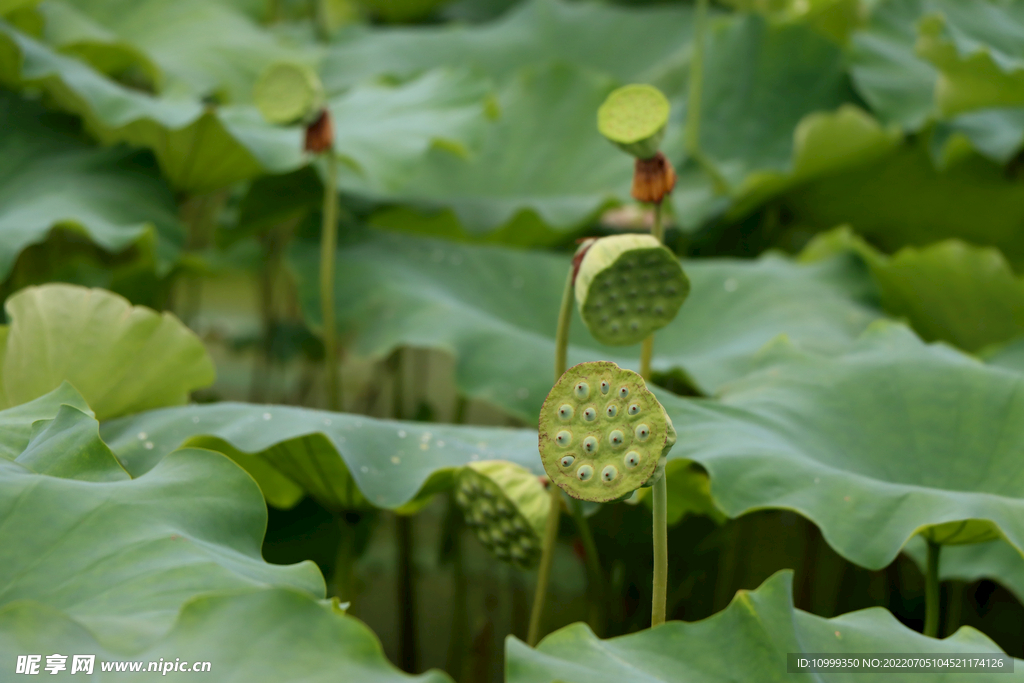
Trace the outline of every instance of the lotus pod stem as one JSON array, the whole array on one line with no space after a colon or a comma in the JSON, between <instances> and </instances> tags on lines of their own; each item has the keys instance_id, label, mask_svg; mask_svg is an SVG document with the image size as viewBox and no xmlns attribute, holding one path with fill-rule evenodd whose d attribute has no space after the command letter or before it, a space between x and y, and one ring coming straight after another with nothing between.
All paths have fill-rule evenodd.
<instances>
[{"instance_id":1,"label":"lotus pod stem","mask_svg":"<svg viewBox=\"0 0 1024 683\"><path fill-rule=\"evenodd\" d=\"M323 324L323 338L327 376L327 403L330 410L337 411L341 409L341 394L338 352L336 342L336 330L334 296L338 203L336 184L337 172L337 162L332 150L322 154L325 168L325 179L323 203L320 254L320 283L321 313Z\"/></svg>"},{"instance_id":2,"label":"lotus pod stem","mask_svg":"<svg viewBox=\"0 0 1024 683\"><path fill-rule=\"evenodd\" d=\"M690 283L676 256L652 235L624 234L600 238L590 245L582 259L574 285L576 299L581 317L594 337L603 344L618 346L640 343L652 333L671 322L689 293Z\"/></svg>"},{"instance_id":3,"label":"lotus pod stem","mask_svg":"<svg viewBox=\"0 0 1024 683\"><path fill-rule=\"evenodd\" d=\"M668 566L667 516L667 483L663 475L656 479L652 491L652 510L653 514L652 527L653 555L652 597L652 628L666 621ZM654 336L652 332L644 341L641 350L641 374L645 381L650 379ZM660 242L664 240L664 233L661 216L662 207L659 201L654 208L654 221L652 225L652 236Z\"/></svg>"},{"instance_id":4,"label":"lotus pod stem","mask_svg":"<svg viewBox=\"0 0 1024 683\"><path fill-rule=\"evenodd\" d=\"M566 371L550 391L542 407L539 419L539 448L543 465L551 480L574 498L596 502L607 502L621 499L641 487L653 485L661 459L675 442L676 434L668 414L647 387L642 377L609 361L581 363Z\"/></svg>"},{"instance_id":5,"label":"lotus pod stem","mask_svg":"<svg viewBox=\"0 0 1024 683\"><path fill-rule=\"evenodd\" d=\"M462 510L467 523L475 532L479 540L493 555L523 570L531 569L537 564L541 553L541 538L547 513L547 496L536 476L521 466L505 461L481 461L471 463L460 471L457 485L456 502Z\"/></svg>"},{"instance_id":6,"label":"lotus pod stem","mask_svg":"<svg viewBox=\"0 0 1024 683\"><path fill-rule=\"evenodd\" d=\"M940 594L939 563L941 544L926 538L927 548L927 554L925 595L926 601L925 619L923 629L923 635L934 638L938 637L938 630L940 615Z\"/></svg>"}]
</instances>

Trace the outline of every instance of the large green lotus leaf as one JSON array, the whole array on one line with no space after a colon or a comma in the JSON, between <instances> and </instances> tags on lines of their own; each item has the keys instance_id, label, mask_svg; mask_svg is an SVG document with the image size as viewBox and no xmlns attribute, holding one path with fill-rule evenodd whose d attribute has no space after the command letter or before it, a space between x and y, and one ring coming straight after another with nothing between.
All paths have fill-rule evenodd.
<instances>
[{"instance_id":1,"label":"large green lotus leaf","mask_svg":"<svg viewBox=\"0 0 1024 683\"><path fill-rule=\"evenodd\" d=\"M219 454L198 450L182 450L168 456L143 477L132 480L98 436L96 420L66 404L52 421L37 422L31 442L15 461L0 458L0 545L13 549L0 568L0 607L28 600L61 609L83 624L105 645L116 643L133 648L141 647L167 630L183 603L203 593L257 586L286 586L318 598L324 596L324 581L312 562L288 567L265 564L259 552L268 517L258 487L241 469Z\"/></svg>"},{"instance_id":2,"label":"large green lotus leaf","mask_svg":"<svg viewBox=\"0 0 1024 683\"><path fill-rule=\"evenodd\" d=\"M26 403L0 411L0 457L10 460L16 459L25 449L32 439L34 423L45 420L54 420L62 405L67 405L92 416L92 412L81 395L69 384L65 382L51 392Z\"/></svg>"},{"instance_id":3,"label":"large green lotus leaf","mask_svg":"<svg viewBox=\"0 0 1024 683\"><path fill-rule=\"evenodd\" d=\"M881 253L844 228L819 236L805 248L802 258L808 260L832 255L838 250L848 249L858 254L867 264L877 285L881 302L887 313L906 320L922 338L929 341L938 340L950 342L967 351L976 352L1024 334L1024 283L1012 270L1001 253L993 248L973 246L957 240L948 240L920 248L906 247L890 257Z\"/></svg>"},{"instance_id":4,"label":"large green lotus leaf","mask_svg":"<svg viewBox=\"0 0 1024 683\"><path fill-rule=\"evenodd\" d=\"M351 33L333 44L321 68L327 90L334 91L379 75L406 76L437 66L469 66L502 80L528 65L541 66L556 62L580 66L624 82L657 80L669 71L685 68L692 29L691 7L626 8L598 3L573 3L560 0L532 0L519 5L498 20L479 26L451 25L365 30ZM593 124L596 108L584 119ZM557 98L548 101L550 109L556 109Z\"/></svg>"},{"instance_id":5,"label":"large green lotus leaf","mask_svg":"<svg viewBox=\"0 0 1024 683\"><path fill-rule=\"evenodd\" d=\"M339 188L411 203L427 208L451 208L469 234L489 233L530 213L552 228L566 230L578 227L596 215L604 206L628 198L632 172L631 160L601 137L595 126L595 112L615 84L609 79L565 65L522 70L498 94L501 117L486 130L482 144L469 162L445 149L432 148L418 162L389 169L397 177L390 192L381 195L364 177L340 175Z\"/></svg>"},{"instance_id":6,"label":"large green lotus leaf","mask_svg":"<svg viewBox=\"0 0 1024 683\"><path fill-rule=\"evenodd\" d=\"M154 252L158 272L166 273L184 242L184 233L176 216L173 196L156 172L137 154L124 149L99 149L83 143L70 129L64 119L49 115L36 103L23 100L11 93L0 90L0 281L8 276L20 252L29 245L42 242L54 227L69 228L83 233L102 248L115 253L134 244Z\"/></svg>"},{"instance_id":7,"label":"large green lotus leaf","mask_svg":"<svg viewBox=\"0 0 1024 683\"><path fill-rule=\"evenodd\" d=\"M72 3L61 0L47 0L39 6L45 20L44 41L66 53L76 55L114 75L135 66L152 78L156 91L166 96L196 98L213 97L222 103L251 102L252 87L262 71L271 63L284 61L313 63L316 56L263 29L243 13L224 3L208 0L76 0ZM139 56L137 62L128 61L132 52Z\"/></svg>"},{"instance_id":8,"label":"large green lotus leaf","mask_svg":"<svg viewBox=\"0 0 1024 683\"><path fill-rule=\"evenodd\" d=\"M272 503L286 505L297 502L296 487L314 496L327 506L337 509L360 507L368 502L376 507L395 508L449 487L460 468L475 460L506 460L543 474L537 450L537 435L535 430L461 426L394 421L303 408L232 403L218 403L157 410L103 423L102 436L134 476L149 471L169 453L183 445L220 448L227 443L227 452L254 475Z\"/></svg>"},{"instance_id":9,"label":"large green lotus leaf","mask_svg":"<svg viewBox=\"0 0 1024 683\"><path fill-rule=\"evenodd\" d=\"M201 340L170 313L161 314L144 307L133 307L126 299L105 290L58 284L23 289L4 303L10 326L0 358L0 406L14 406L44 395L69 380L84 396L100 420L157 407L185 403L191 390L209 385L214 379L214 366Z\"/></svg>"},{"instance_id":10,"label":"large green lotus leaf","mask_svg":"<svg viewBox=\"0 0 1024 683\"><path fill-rule=\"evenodd\" d=\"M970 243L998 247L1015 266L1024 259L1024 241L1020 238L1024 223L1024 185L1007 175L1003 168L973 152L942 169L936 168L924 140L918 140L870 163L826 177L815 178L787 192L783 199L784 206L798 224L827 228L846 223L889 253L907 245L924 246L946 238L958 238Z\"/></svg>"},{"instance_id":11,"label":"large green lotus leaf","mask_svg":"<svg viewBox=\"0 0 1024 683\"><path fill-rule=\"evenodd\" d=\"M266 174L290 172L309 162L303 151L303 133L300 127L278 127L267 124L252 104L209 106L196 99L155 96L124 86L81 61L58 53L0 20L0 81L14 86L41 88L59 107L81 117L91 133L106 144L121 142L153 150L164 174L176 189L197 193L218 189L235 182ZM480 83L459 73L447 72L442 75L428 74L412 82L390 87L369 85L352 89L331 99L330 107L338 116L336 150L354 168L349 172L353 182L377 192L372 183L384 174L380 167L396 166L388 170L396 177L430 145L436 143L463 153L476 133L459 129L463 124L483 118L484 105ZM381 159L379 150L390 146L393 151Z\"/></svg>"},{"instance_id":12,"label":"large green lotus leaf","mask_svg":"<svg viewBox=\"0 0 1024 683\"><path fill-rule=\"evenodd\" d=\"M1024 498L1020 494L1024 471L1018 455L1024 443L1024 423L1014 416L1024 412L1023 376L987 365L944 345L926 345L903 326L878 322L844 355L828 357L802 351L783 341L762 352L762 368L724 388L720 401L682 399L666 395L661 398L680 434L670 457L696 461L709 472L713 501L731 517L763 508L792 509L813 521L834 550L856 564L877 570L889 564L909 538L920 532L943 544L968 544L1004 537L1018 549L1024 548Z\"/></svg>"},{"instance_id":13,"label":"large green lotus leaf","mask_svg":"<svg viewBox=\"0 0 1024 683\"><path fill-rule=\"evenodd\" d=\"M965 546L944 547L940 553L939 577L941 581L956 580L972 582L984 579L993 580L1005 587L1020 601L1024 602L1024 557L1012 546L1001 540ZM915 561L923 574L927 565L927 545L921 537L914 537L902 551Z\"/></svg>"},{"instance_id":14,"label":"large green lotus leaf","mask_svg":"<svg viewBox=\"0 0 1024 683\"><path fill-rule=\"evenodd\" d=\"M1020 39L1024 34L1024 5L1015 2L999 3L985 1L965 3L954 0L929 0L926 6L928 12L919 25L918 53L936 66L940 73L935 92L936 101L942 113L949 115L980 108L1024 105L1024 47Z\"/></svg>"},{"instance_id":15,"label":"large green lotus leaf","mask_svg":"<svg viewBox=\"0 0 1024 683\"><path fill-rule=\"evenodd\" d=\"M740 590L726 609L702 621L691 623L673 621L656 628L605 640L598 639L585 623L572 624L549 635L533 650L514 637L506 640L507 683L549 683L556 681L597 683L698 681L708 683L854 680L879 683L909 683L920 679L923 674L886 672L846 675L825 673L786 674L788 653L824 653L837 657L889 652L949 655L956 653L1003 653L993 641L971 627L962 627L954 636L940 641L908 629L884 608L871 608L827 619L794 608L792 597L792 572L779 571L753 591ZM945 683L977 681L977 673L928 674L928 680Z\"/></svg>"},{"instance_id":16,"label":"large green lotus leaf","mask_svg":"<svg viewBox=\"0 0 1024 683\"><path fill-rule=\"evenodd\" d=\"M0 658L14 666L17 655L28 653L96 653L94 676L87 680L114 683L118 681L152 681L158 674L146 671L149 662L210 662L208 673L170 672L159 674L160 680L181 681L205 677L212 680L263 683L298 681L313 683L452 683L450 678L437 670L416 676L405 675L388 662L378 639L363 623L292 589L275 588L260 590L233 591L198 597L185 604L169 632L144 649L130 648L119 643L107 644L98 641L70 617L55 609L24 601L0 609ZM101 672L101 662L128 660L144 662L142 672ZM57 675L73 682L82 676L69 674L72 661L69 656L66 670Z\"/></svg>"},{"instance_id":17,"label":"large green lotus leaf","mask_svg":"<svg viewBox=\"0 0 1024 683\"><path fill-rule=\"evenodd\" d=\"M400 346L426 346L445 350L455 356L457 385L462 393L496 405L532 424L552 383L555 329L560 299L570 260L569 255L487 246L469 245L373 232L360 243L338 250L336 270L337 327L349 337L351 352L381 358ZM691 295L675 320L655 335L654 367L661 371L683 370L700 391L715 392L723 383L749 372L758 349L775 336L785 333L801 345L823 351L840 350L878 314L859 300L867 282L863 268L843 258L806 267L774 254L755 261L704 259L683 263L692 284ZM298 243L289 254L306 320L319 327L318 252L312 245ZM594 341L575 312L568 355L570 364L593 360L611 360L623 367L637 368L639 347L602 347Z\"/></svg>"},{"instance_id":18,"label":"large green lotus leaf","mask_svg":"<svg viewBox=\"0 0 1024 683\"><path fill-rule=\"evenodd\" d=\"M887 123L897 123L911 131L918 130L937 113L934 94L938 71L915 51L917 36L916 26L928 6L927 0L881 0L872 5L867 25L853 34L850 51L850 72L854 85L877 116Z\"/></svg>"}]
</instances>

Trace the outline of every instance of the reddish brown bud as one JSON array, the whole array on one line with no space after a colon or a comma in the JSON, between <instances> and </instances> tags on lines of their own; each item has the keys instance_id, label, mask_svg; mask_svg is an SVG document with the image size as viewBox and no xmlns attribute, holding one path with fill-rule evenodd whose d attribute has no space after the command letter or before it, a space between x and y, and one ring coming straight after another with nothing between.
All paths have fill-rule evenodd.
<instances>
[{"instance_id":1,"label":"reddish brown bud","mask_svg":"<svg viewBox=\"0 0 1024 683\"><path fill-rule=\"evenodd\" d=\"M670 193L676 182L677 177L674 169L663 154L659 151L654 157L647 159L636 159L634 176L631 193L634 199L642 202L659 203Z\"/></svg>"},{"instance_id":2,"label":"reddish brown bud","mask_svg":"<svg viewBox=\"0 0 1024 683\"><path fill-rule=\"evenodd\" d=\"M332 149L334 140L334 135L332 122L329 110L325 108L313 123L307 126L305 133L305 150L314 154L318 154L326 151Z\"/></svg>"}]
</instances>

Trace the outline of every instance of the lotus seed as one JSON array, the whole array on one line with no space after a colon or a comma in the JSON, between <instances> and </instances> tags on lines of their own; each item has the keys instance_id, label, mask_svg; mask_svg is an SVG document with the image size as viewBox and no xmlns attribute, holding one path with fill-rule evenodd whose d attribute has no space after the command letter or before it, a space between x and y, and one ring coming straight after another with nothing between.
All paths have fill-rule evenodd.
<instances>
[{"instance_id":1,"label":"lotus seed","mask_svg":"<svg viewBox=\"0 0 1024 683\"><path fill-rule=\"evenodd\" d=\"M640 454L635 451L630 451L625 455L624 459L624 463L626 467L631 469L636 467L640 461Z\"/></svg>"},{"instance_id":2,"label":"lotus seed","mask_svg":"<svg viewBox=\"0 0 1024 683\"><path fill-rule=\"evenodd\" d=\"M563 420L570 420L574 415L574 409L571 405L567 404L563 404L559 409L558 413L559 417Z\"/></svg>"},{"instance_id":3,"label":"lotus seed","mask_svg":"<svg viewBox=\"0 0 1024 683\"><path fill-rule=\"evenodd\" d=\"M654 310L655 314L659 315L659 316L664 314L664 307L660 305L659 305L654 308Z\"/></svg>"},{"instance_id":4,"label":"lotus seed","mask_svg":"<svg viewBox=\"0 0 1024 683\"><path fill-rule=\"evenodd\" d=\"M608 294L608 299L611 303L617 300L617 296L618 295L613 292Z\"/></svg>"},{"instance_id":5,"label":"lotus seed","mask_svg":"<svg viewBox=\"0 0 1024 683\"><path fill-rule=\"evenodd\" d=\"M614 447L618 447L622 445L624 438L623 433L619 430L613 430L609 436L609 440L610 444Z\"/></svg>"},{"instance_id":6,"label":"lotus seed","mask_svg":"<svg viewBox=\"0 0 1024 683\"><path fill-rule=\"evenodd\" d=\"M634 320L630 322L630 329L635 332L638 331L640 326L638 320Z\"/></svg>"},{"instance_id":7,"label":"lotus seed","mask_svg":"<svg viewBox=\"0 0 1024 683\"><path fill-rule=\"evenodd\" d=\"M579 382L574 388L574 392L576 397L581 400L584 400L589 397L590 391L589 385L585 382Z\"/></svg>"},{"instance_id":8,"label":"lotus seed","mask_svg":"<svg viewBox=\"0 0 1024 683\"><path fill-rule=\"evenodd\" d=\"M668 296L673 296L675 295L677 291L675 287L665 287L665 294Z\"/></svg>"},{"instance_id":9,"label":"lotus seed","mask_svg":"<svg viewBox=\"0 0 1024 683\"><path fill-rule=\"evenodd\" d=\"M610 384L607 380L603 380L600 384L601 394L607 394L610 389Z\"/></svg>"},{"instance_id":10,"label":"lotus seed","mask_svg":"<svg viewBox=\"0 0 1024 683\"><path fill-rule=\"evenodd\" d=\"M582 465L577 471L577 478L581 481L587 481L592 477L593 473L593 468L589 465Z\"/></svg>"},{"instance_id":11,"label":"lotus seed","mask_svg":"<svg viewBox=\"0 0 1024 683\"><path fill-rule=\"evenodd\" d=\"M606 413L609 418L614 418L617 413L617 406L614 404L609 404L606 409Z\"/></svg>"},{"instance_id":12,"label":"lotus seed","mask_svg":"<svg viewBox=\"0 0 1024 683\"><path fill-rule=\"evenodd\" d=\"M596 419L596 412L593 407L589 407L584 410L583 415L586 421L592 421Z\"/></svg>"},{"instance_id":13,"label":"lotus seed","mask_svg":"<svg viewBox=\"0 0 1024 683\"><path fill-rule=\"evenodd\" d=\"M617 477L618 473L617 469L611 465L607 465L602 471L602 479L607 482L613 481Z\"/></svg>"},{"instance_id":14,"label":"lotus seed","mask_svg":"<svg viewBox=\"0 0 1024 683\"><path fill-rule=\"evenodd\" d=\"M640 406L635 403L634 404L630 404L627 410L628 414L632 416L639 414L640 410Z\"/></svg>"},{"instance_id":15,"label":"lotus seed","mask_svg":"<svg viewBox=\"0 0 1024 683\"><path fill-rule=\"evenodd\" d=\"M562 467L567 468L573 464L575 457L571 455L567 455L561 458L560 463Z\"/></svg>"},{"instance_id":16,"label":"lotus seed","mask_svg":"<svg viewBox=\"0 0 1024 683\"><path fill-rule=\"evenodd\" d=\"M629 391L628 387L624 386L621 386L618 392L620 398L624 398L628 397L630 392Z\"/></svg>"},{"instance_id":17,"label":"lotus seed","mask_svg":"<svg viewBox=\"0 0 1024 683\"><path fill-rule=\"evenodd\" d=\"M647 424L641 424L636 427L635 432L637 438L642 441L647 439L650 434L650 430Z\"/></svg>"},{"instance_id":18,"label":"lotus seed","mask_svg":"<svg viewBox=\"0 0 1024 683\"><path fill-rule=\"evenodd\" d=\"M596 437L591 436L584 439L583 444L584 450L588 453L594 453L597 449L598 443Z\"/></svg>"},{"instance_id":19,"label":"lotus seed","mask_svg":"<svg viewBox=\"0 0 1024 683\"><path fill-rule=\"evenodd\" d=\"M651 296L656 296L658 292L657 288L653 287L648 290L648 294Z\"/></svg>"},{"instance_id":20,"label":"lotus seed","mask_svg":"<svg viewBox=\"0 0 1024 683\"><path fill-rule=\"evenodd\" d=\"M562 430L557 433L555 441L558 445L563 446L567 446L571 443L572 437L571 432L564 430Z\"/></svg>"},{"instance_id":21,"label":"lotus seed","mask_svg":"<svg viewBox=\"0 0 1024 683\"><path fill-rule=\"evenodd\" d=\"M646 310L646 306L643 303L635 305L635 309L637 313L642 313Z\"/></svg>"},{"instance_id":22,"label":"lotus seed","mask_svg":"<svg viewBox=\"0 0 1024 683\"><path fill-rule=\"evenodd\" d=\"M507 505L504 501L500 501L495 504L495 509L497 514L503 517L509 516L513 512Z\"/></svg>"},{"instance_id":23,"label":"lotus seed","mask_svg":"<svg viewBox=\"0 0 1024 683\"><path fill-rule=\"evenodd\" d=\"M610 325L610 328L611 332L616 333L619 331L620 327L619 323L615 322Z\"/></svg>"}]
</instances>

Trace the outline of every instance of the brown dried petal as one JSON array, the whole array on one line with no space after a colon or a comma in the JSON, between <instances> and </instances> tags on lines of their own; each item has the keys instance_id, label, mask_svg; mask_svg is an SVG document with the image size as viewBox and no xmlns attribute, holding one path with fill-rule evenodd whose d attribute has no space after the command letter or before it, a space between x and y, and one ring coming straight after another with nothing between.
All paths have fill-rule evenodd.
<instances>
[{"instance_id":1,"label":"brown dried petal","mask_svg":"<svg viewBox=\"0 0 1024 683\"><path fill-rule=\"evenodd\" d=\"M642 202L659 203L670 193L674 186L677 178L675 170L663 154L660 152L655 156L649 159L635 159L635 169L631 193L634 199Z\"/></svg>"}]
</instances>

